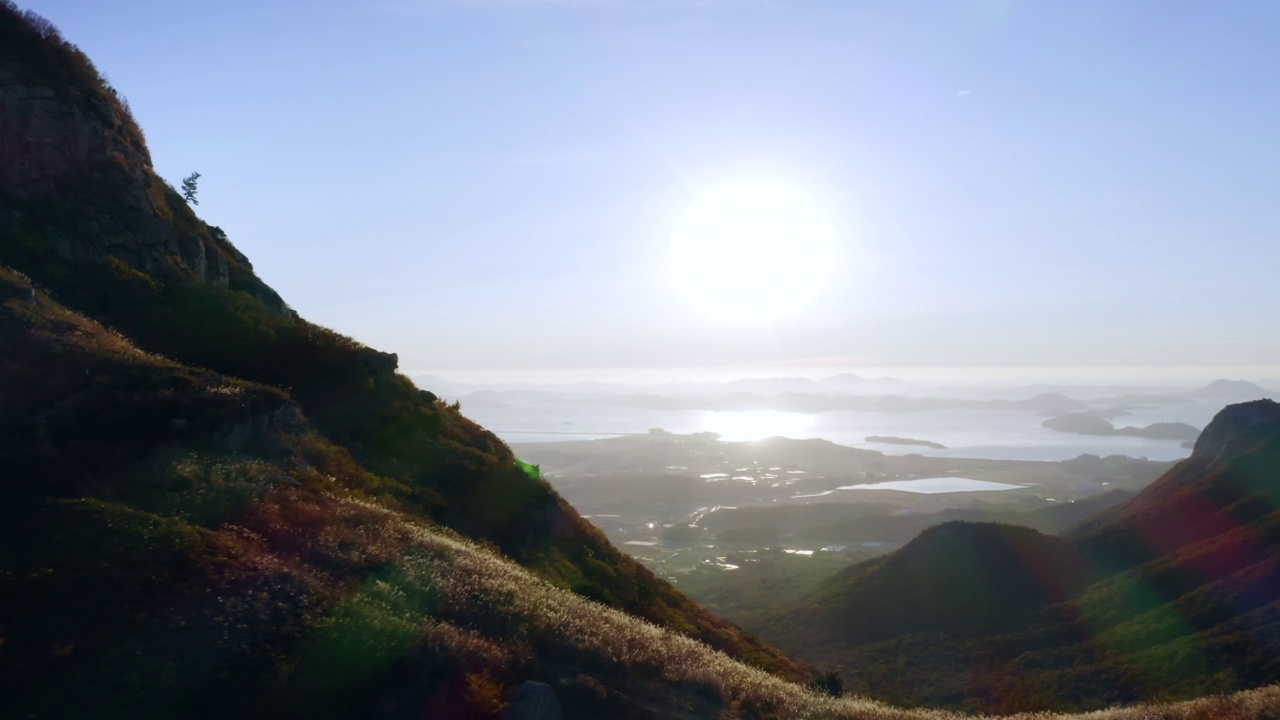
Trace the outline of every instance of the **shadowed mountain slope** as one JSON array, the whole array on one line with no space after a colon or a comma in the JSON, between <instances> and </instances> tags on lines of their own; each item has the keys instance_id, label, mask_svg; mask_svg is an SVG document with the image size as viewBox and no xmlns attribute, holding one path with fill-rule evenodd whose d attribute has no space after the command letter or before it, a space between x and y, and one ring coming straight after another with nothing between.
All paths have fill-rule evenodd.
<instances>
[{"instance_id":1,"label":"shadowed mountain slope","mask_svg":"<svg viewBox=\"0 0 1280 720\"><path fill-rule=\"evenodd\" d=\"M4 525L0 661L11 690L44 671L36 656L82 657L114 646L79 637L100 619L78 603L120 583L103 575L104 568L130 566L131 542L148 543L154 529L165 569L143 585L142 598L102 625L108 637L128 618L160 612L175 597L165 593L224 565L221 522L251 514L268 487L357 496L419 523L481 542L553 584L651 621L788 677L805 678L804 668L702 610L612 546L492 435L395 372L396 359L299 318L261 280L221 231L200 221L177 193L153 172L144 139L118 94L104 83L90 61L45 20L0 2L0 135L5 155L0 167L0 263L24 274L4 270L0 382L0 519ZM307 625L311 598L256 623ZM119 548L89 528L141 528ZM82 567L71 538L113 555L88 554ZM309 527L295 517L285 524L301 543ZM56 563L39 555L45 546L60 548ZM45 537L56 528L78 527L80 532ZM47 610L63 620L32 621ZM46 581L61 601L38 590ZM23 639L24 627L36 634L33 646ZM167 580L170 569L188 580ZM74 627L54 632L64 619Z\"/></svg>"},{"instance_id":2,"label":"shadowed mountain slope","mask_svg":"<svg viewBox=\"0 0 1280 720\"><path fill-rule=\"evenodd\" d=\"M790 631L806 636L807 643L851 642L860 643L882 639L891 633L936 631L958 636L979 635L1017 627L1025 610L1074 595L1087 586L1091 573L1067 542L1022 527L990 523L949 522L927 529L899 552L852 567L833 580L811 603L802 623ZM846 607L860 608L860 613L847 613ZM878 602L883 598L895 598L893 603Z\"/></svg>"},{"instance_id":3,"label":"shadowed mountain slope","mask_svg":"<svg viewBox=\"0 0 1280 720\"><path fill-rule=\"evenodd\" d=\"M497 717L504 689L527 680L547 682L572 717L715 717L731 706L746 716L875 710L867 704L833 704L773 675L740 664L700 642L568 592L516 565L489 544L469 540L420 513L402 482L370 471L317 431L287 392L143 352L119 334L61 306L16 273L0 267L0 607L0 717ZM773 652L726 628L721 642L755 650L754 662L775 660ZM678 596L692 633L716 622ZM510 484L539 485L522 472Z\"/></svg>"}]
</instances>

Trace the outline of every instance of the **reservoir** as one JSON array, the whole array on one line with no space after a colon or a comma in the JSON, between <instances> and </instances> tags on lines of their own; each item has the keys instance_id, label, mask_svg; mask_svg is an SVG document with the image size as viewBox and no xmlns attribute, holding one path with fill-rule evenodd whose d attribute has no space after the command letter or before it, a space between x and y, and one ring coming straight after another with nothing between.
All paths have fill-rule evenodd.
<instances>
[{"instance_id":1,"label":"reservoir","mask_svg":"<svg viewBox=\"0 0 1280 720\"><path fill-rule=\"evenodd\" d=\"M954 477L938 477L913 480L880 482L882 483L841 486L838 490L891 490L921 494L998 491L1023 488L1027 486Z\"/></svg>"}]
</instances>

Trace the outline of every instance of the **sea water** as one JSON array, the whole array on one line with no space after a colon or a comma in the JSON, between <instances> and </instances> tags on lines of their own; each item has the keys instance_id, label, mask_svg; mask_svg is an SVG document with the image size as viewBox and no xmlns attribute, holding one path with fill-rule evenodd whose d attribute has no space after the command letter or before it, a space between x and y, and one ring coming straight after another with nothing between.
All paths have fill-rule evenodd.
<instances>
[{"instance_id":1,"label":"sea water","mask_svg":"<svg viewBox=\"0 0 1280 720\"><path fill-rule=\"evenodd\" d=\"M646 433L653 427L676 433L714 432L727 441L748 441L773 436L825 439L842 445L879 450L890 455L916 454L941 457L1055 461L1073 458L1085 453L1102 456L1119 455L1156 460L1177 460L1190 453L1179 442L1122 436L1090 436L1052 431L1040 425L1047 418L1032 412L1009 410L941 410L917 412L833 412L810 414L775 411L739 411L659 410L592 403L534 402L469 409L463 401L463 413L490 429L509 443L550 442ZM1118 426L1145 426L1155 422L1185 422L1202 429L1221 408L1221 404L1183 403L1137 410L1112 422ZM875 435L904 437L944 444L947 449L868 443L864 438Z\"/></svg>"}]
</instances>

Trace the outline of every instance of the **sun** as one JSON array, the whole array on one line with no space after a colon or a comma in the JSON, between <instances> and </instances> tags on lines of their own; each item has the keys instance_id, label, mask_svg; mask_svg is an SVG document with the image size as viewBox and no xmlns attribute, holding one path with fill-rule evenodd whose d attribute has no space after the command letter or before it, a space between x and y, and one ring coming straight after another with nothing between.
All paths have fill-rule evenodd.
<instances>
[{"instance_id":1,"label":"sun","mask_svg":"<svg viewBox=\"0 0 1280 720\"><path fill-rule=\"evenodd\" d=\"M696 311L717 320L733 322L772 322L798 313L812 302L834 260L834 240L831 226L821 208L798 187L781 181L743 179L713 187L699 194L676 224L673 258L674 275L679 289Z\"/></svg>"}]
</instances>

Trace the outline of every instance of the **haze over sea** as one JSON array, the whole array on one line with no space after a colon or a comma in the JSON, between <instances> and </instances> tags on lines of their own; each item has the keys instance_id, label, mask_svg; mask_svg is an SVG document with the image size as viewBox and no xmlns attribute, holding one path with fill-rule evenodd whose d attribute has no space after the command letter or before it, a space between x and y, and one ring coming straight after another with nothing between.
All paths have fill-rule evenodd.
<instances>
[{"instance_id":1,"label":"haze over sea","mask_svg":"<svg viewBox=\"0 0 1280 720\"><path fill-rule=\"evenodd\" d=\"M927 456L1023 460L1066 460L1085 453L1103 456L1115 454L1155 460L1176 460L1190 454L1181 442L1120 435L1098 436L1058 432L1041 426L1048 415L1025 409L933 409L916 411L836 410L814 413L767 410L638 407L624 398L630 394L685 398L748 391L767 397L780 389L817 394L1021 400L1047 392L1060 393L1100 411L1121 404L1128 413L1108 416L1117 428L1146 426L1155 423L1185 423L1201 430L1227 402L1253 398L1198 397L1195 392L1222 377L1254 377L1266 388L1275 387L1276 367L1044 368L834 368L823 363L797 364L786 367L724 368L681 373L616 370L540 371L506 377L439 373L450 379L420 377L418 383L451 399L460 399L464 413L511 443L552 442L644 433L656 427L674 433L713 432L732 442L769 437L818 438L848 446L875 449L894 456L915 453ZM889 436L941 443L946 449L867 442L869 436ZM833 383L833 374L857 370L852 385ZM742 385L746 378L783 385ZM1154 401L1119 400L1123 396L1143 396ZM1178 402L1157 400L1173 395L1182 397Z\"/></svg>"},{"instance_id":2,"label":"haze over sea","mask_svg":"<svg viewBox=\"0 0 1280 720\"><path fill-rule=\"evenodd\" d=\"M573 405L557 403L538 403L470 409L463 403L464 414L494 431L508 443L552 442L641 433L657 427L673 433L715 432L728 441L753 440L776 435L794 438L820 438L843 445L873 449L892 455L918 454L941 457L1061 461L1086 453L1103 456L1116 454L1155 460L1173 460L1185 457L1191 452L1173 441L1121 436L1090 436L1056 432L1039 425L1046 418L1031 412L995 410L945 410L904 413L866 412L833 412L810 414L770 411L666 411L604 405ZM1185 422L1201 429L1222 406L1203 403L1190 403L1137 411L1116 421L1117 426L1143 426L1156 422ZM864 442L866 437L877 435L899 436L945 444L946 449Z\"/></svg>"}]
</instances>

